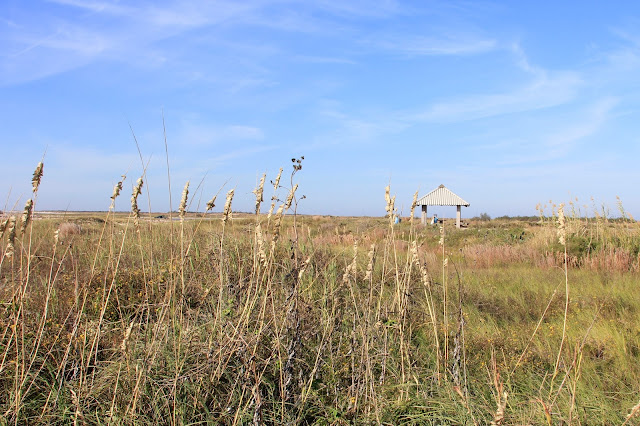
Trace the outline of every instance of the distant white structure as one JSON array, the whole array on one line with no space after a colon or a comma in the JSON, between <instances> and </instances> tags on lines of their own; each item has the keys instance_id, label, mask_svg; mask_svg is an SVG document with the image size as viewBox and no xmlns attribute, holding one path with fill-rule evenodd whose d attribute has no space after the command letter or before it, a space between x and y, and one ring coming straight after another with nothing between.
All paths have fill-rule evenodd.
<instances>
[{"instance_id":1,"label":"distant white structure","mask_svg":"<svg viewBox=\"0 0 640 426\"><path fill-rule=\"evenodd\" d=\"M461 206L469 207L470 204L441 184L440 186L417 200L417 205L422 206L422 212L421 221L423 225L427 225L427 206L457 206L456 227L460 229L461 223Z\"/></svg>"}]
</instances>

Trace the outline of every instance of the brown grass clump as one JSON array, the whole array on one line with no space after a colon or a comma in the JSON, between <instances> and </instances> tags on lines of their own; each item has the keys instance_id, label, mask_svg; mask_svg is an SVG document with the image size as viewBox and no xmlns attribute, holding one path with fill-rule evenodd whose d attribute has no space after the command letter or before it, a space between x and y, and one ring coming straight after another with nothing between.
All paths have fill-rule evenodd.
<instances>
[{"instance_id":1,"label":"brown grass clump","mask_svg":"<svg viewBox=\"0 0 640 426\"><path fill-rule=\"evenodd\" d=\"M82 234L82 228L79 224L70 222L64 222L59 225L57 229L57 235L60 241L68 241L72 239L77 235Z\"/></svg>"}]
</instances>

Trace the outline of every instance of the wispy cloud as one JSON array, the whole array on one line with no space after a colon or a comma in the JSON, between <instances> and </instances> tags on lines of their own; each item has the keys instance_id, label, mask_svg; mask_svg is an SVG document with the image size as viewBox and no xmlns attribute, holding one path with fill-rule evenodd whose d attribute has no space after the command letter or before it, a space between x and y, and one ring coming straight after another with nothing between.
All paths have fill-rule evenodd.
<instances>
[{"instance_id":1,"label":"wispy cloud","mask_svg":"<svg viewBox=\"0 0 640 426\"><path fill-rule=\"evenodd\" d=\"M182 123L176 134L171 136L175 143L183 147L210 147L241 142L259 141L264 138L264 131L258 127L240 124L222 125L215 125L199 123L191 120L181 122Z\"/></svg>"},{"instance_id":2,"label":"wispy cloud","mask_svg":"<svg viewBox=\"0 0 640 426\"><path fill-rule=\"evenodd\" d=\"M129 13L132 9L116 2L112 1L77 0L46 0L50 3L61 5L74 7L91 12L98 13L107 13L117 15L123 15Z\"/></svg>"},{"instance_id":3,"label":"wispy cloud","mask_svg":"<svg viewBox=\"0 0 640 426\"><path fill-rule=\"evenodd\" d=\"M402 37L396 36L382 41L378 44L381 48L409 55L445 56L456 55L470 55L484 53L494 50L497 46L497 42L493 39L460 35L449 35L451 36L439 37L435 36L431 37Z\"/></svg>"},{"instance_id":4,"label":"wispy cloud","mask_svg":"<svg viewBox=\"0 0 640 426\"><path fill-rule=\"evenodd\" d=\"M13 84L42 78L71 70L103 58L120 61L133 60L141 56L148 56L147 52L154 43L177 35L192 29L223 22L234 17L252 13L252 8L258 7L250 3L237 4L232 2L203 3L192 1L161 3L137 2L133 5L123 6L118 2L83 0L53 0L48 7L53 9L39 14L21 15L2 37L4 41L0 50L0 57L5 57L0 66L0 85ZM77 10L87 13L78 16Z\"/></svg>"},{"instance_id":5,"label":"wispy cloud","mask_svg":"<svg viewBox=\"0 0 640 426\"><path fill-rule=\"evenodd\" d=\"M318 64L340 64L353 65L357 64L357 61L350 59L338 57L319 56L309 55L297 55L292 57L292 60L303 62Z\"/></svg>"},{"instance_id":6,"label":"wispy cloud","mask_svg":"<svg viewBox=\"0 0 640 426\"><path fill-rule=\"evenodd\" d=\"M494 94L474 95L437 103L418 113L407 117L410 121L436 122L445 123L465 121L535 110L557 106L568 102L574 99L582 82L581 76L577 72L566 71L554 73L537 78L525 85L508 92Z\"/></svg>"},{"instance_id":7,"label":"wispy cloud","mask_svg":"<svg viewBox=\"0 0 640 426\"><path fill-rule=\"evenodd\" d=\"M553 149L555 153L560 154L565 153L573 147L578 142L592 135L604 126L609 118L614 107L618 104L619 100L611 97L600 100L587 108L586 112L575 122L552 134L545 138L545 143L548 147Z\"/></svg>"}]
</instances>

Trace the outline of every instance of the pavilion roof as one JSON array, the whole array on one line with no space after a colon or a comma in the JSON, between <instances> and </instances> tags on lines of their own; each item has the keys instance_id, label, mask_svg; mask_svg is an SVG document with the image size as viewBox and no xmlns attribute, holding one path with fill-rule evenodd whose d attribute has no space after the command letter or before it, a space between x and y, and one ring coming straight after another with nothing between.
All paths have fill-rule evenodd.
<instances>
[{"instance_id":1,"label":"pavilion roof","mask_svg":"<svg viewBox=\"0 0 640 426\"><path fill-rule=\"evenodd\" d=\"M417 205L438 206L457 206L459 205L468 207L470 204L447 188L441 184L440 186L417 200Z\"/></svg>"}]
</instances>

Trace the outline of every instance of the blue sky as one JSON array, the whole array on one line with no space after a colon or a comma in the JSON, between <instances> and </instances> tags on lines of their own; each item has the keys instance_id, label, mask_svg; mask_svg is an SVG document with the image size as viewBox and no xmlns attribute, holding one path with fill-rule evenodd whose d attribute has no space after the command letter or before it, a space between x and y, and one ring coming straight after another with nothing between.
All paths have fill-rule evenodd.
<instances>
[{"instance_id":1,"label":"blue sky","mask_svg":"<svg viewBox=\"0 0 640 426\"><path fill-rule=\"evenodd\" d=\"M640 3L633 1L609 2L583 1L411 1L215 1L3 0L0 9L0 209L21 209L30 192L30 174L45 153L45 173L37 204L37 209L107 210L113 185L126 173L125 195L118 200L117 209L128 209L130 189L143 170L129 125L136 134L145 163L153 211L169 209L163 123L165 119L174 208L187 179L204 204L215 192L236 188L235 210L250 211L254 201L251 192L262 173L273 179L281 166L288 175L293 157L306 156L299 180L302 213L341 215L384 215L384 187L390 182L399 207L406 216L415 190L422 195L442 183L472 204L462 215L534 215L537 203L577 201L577 206L606 204L615 215L617 195L631 214L640 218Z\"/></svg>"}]
</instances>

